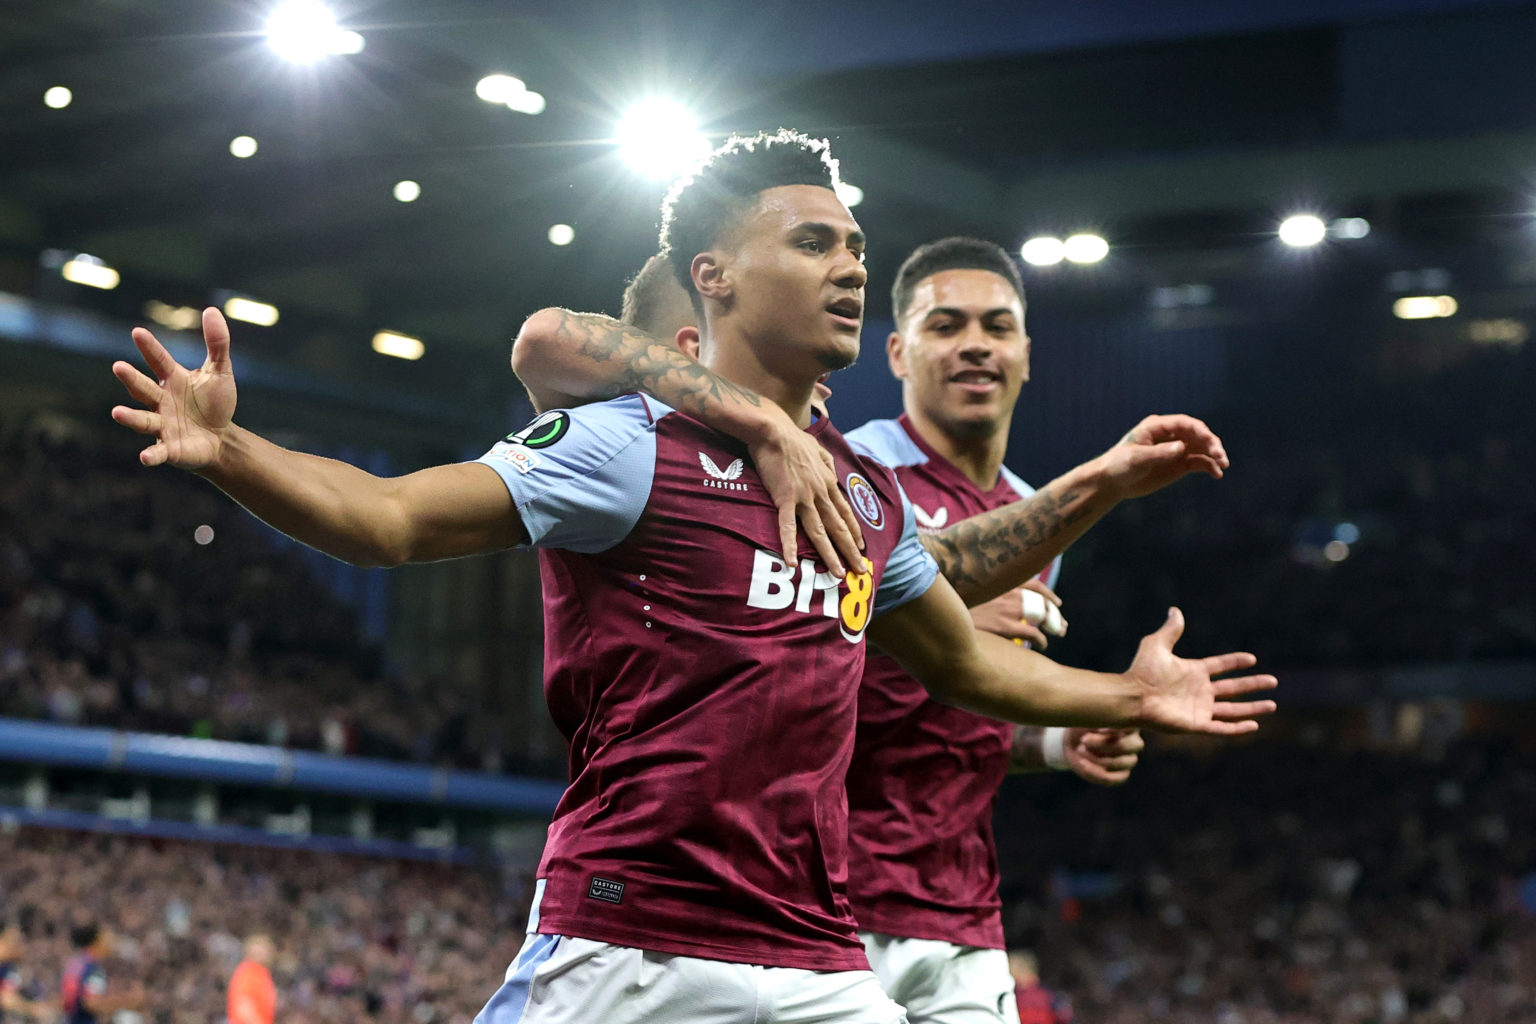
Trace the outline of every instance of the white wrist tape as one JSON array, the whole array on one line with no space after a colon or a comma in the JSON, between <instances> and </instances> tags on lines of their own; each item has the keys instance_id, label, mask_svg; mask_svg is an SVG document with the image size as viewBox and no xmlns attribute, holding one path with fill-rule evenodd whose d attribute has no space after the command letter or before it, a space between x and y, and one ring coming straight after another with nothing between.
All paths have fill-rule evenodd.
<instances>
[{"instance_id":1,"label":"white wrist tape","mask_svg":"<svg viewBox=\"0 0 1536 1024\"><path fill-rule=\"evenodd\" d=\"M1041 743L1043 761L1048 768L1054 770L1067 770L1069 766L1066 758L1065 745L1067 731L1066 727L1047 727L1043 733Z\"/></svg>"}]
</instances>

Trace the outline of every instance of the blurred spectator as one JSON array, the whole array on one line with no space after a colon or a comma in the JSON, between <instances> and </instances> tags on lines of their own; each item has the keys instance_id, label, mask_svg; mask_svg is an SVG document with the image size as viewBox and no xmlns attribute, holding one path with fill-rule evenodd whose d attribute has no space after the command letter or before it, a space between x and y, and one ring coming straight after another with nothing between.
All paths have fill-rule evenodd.
<instances>
[{"instance_id":1,"label":"blurred spectator","mask_svg":"<svg viewBox=\"0 0 1536 1024\"><path fill-rule=\"evenodd\" d=\"M275 951L272 940L265 934L258 933L247 938L244 944L244 958L236 968L230 980L227 999L227 1015L229 1024L273 1024L276 1004L276 993L270 970Z\"/></svg>"}]
</instances>

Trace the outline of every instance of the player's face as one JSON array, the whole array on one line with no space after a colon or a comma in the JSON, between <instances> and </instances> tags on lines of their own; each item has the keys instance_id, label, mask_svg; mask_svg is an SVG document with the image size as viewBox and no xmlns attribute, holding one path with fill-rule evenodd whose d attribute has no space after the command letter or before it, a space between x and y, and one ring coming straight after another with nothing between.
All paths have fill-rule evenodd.
<instances>
[{"instance_id":1,"label":"player's face","mask_svg":"<svg viewBox=\"0 0 1536 1024\"><path fill-rule=\"evenodd\" d=\"M786 357L810 355L820 370L841 369L857 360L864 307L864 235L850 212L831 189L804 184L766 189L733 234L727 253L731 312L766 366L781 366L790 373L804 372L803 367L783 362Z\"/></svg>"},{"instance_id":2,"label":"player's face","mask_svg":"<svg viewBox=\"0 0 1536 1024\"><path fill-rule=\"evenodd\" d=\"M920 281L888 347L893 372L905 381L908 398L935 424L955 437L983 437L1006 429L1021 388L1029 373L1029 340L1024 330L1024 308L1018 293L1005 278L988 270L944 270Z\"/></svg>"}]
</instances>

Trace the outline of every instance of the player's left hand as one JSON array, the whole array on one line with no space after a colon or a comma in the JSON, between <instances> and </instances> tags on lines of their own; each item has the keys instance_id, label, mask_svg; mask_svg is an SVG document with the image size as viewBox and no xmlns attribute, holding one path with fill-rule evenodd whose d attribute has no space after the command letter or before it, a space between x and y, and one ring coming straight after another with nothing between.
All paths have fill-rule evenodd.
<instances>
[{"instance_id":1,"label":"player's left hand","mask_svg":"<svg viewBox=\"0 0 1536 1024\"><path fill-rule=\"evenodd\" d=\"M1045 584L1037 578L1032 578L1022 586L1009 591L999 597L969 609L975 628L1021 642L1027 642L1034 650L1044 650L1049 644L1047 633L1053 622L1060 627L1053 632L1057 637L1065 634L1066 620L1060 616L1061 599ZM1054 617L1043 615L1031 620L1026 611L1029 605L1024 596L1028 591L1039 595L1038 605L1042 607L1053 607L1058 610Z\"/></svg>"},{"instance_id":2,"label":"player's left hand","mask_svg":"<svg viewBox=\"0 0 1536 1024\"><path fill-rule=\"evenodd\" d=\"M1202 421L1190 415L1148 415L1114 446L1098 457L1108 485L1122 498L1140 497L1155 492L1191 472L1202 472L1217 479L1222 477L1230 462L1219 437Z\"/></svg>"},{"instance_id":3,"label":"player's left hand","mask_svg":"<svg viewBox=\"0 0 1536 1024\"><path fill-rule=\"evenodd\" d=\"M1064 752L1068 768L1085 781L1102 786L1117 786L1128 780L1139 759L1139 754L1146 744L1138 730L1112 729L1091 729L1078 727L1068 729L1064 739Z\"/></svg>"},{"instance_id":4,"label":"player's left hand","mask_svg":"<svg viewBox=\"0 0 1536 1024\"><path fill-rule=\"evenodd\" d=\"M1143 638L1128 673L1141 692L1140 724L1165 731L1233 736L1258 730L1257 717L1275 712L1276 706L1273 700L1233 701L1227 699L1273 688L1279 684L1273 675L1259 674L1218 680L1213 677L1254 666L1257 659L1252 653L1233 653L1197 659L1179 658L1172 651L1185 626L1181 611L1174 607L1161 629Z\"/></svg>"}]
</instances>

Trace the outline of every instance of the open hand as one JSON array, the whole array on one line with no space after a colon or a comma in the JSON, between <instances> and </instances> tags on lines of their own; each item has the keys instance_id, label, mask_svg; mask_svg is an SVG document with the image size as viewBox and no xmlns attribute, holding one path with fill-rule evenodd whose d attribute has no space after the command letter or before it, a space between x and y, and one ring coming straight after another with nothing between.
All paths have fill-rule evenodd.
<instances>
[{"instance_id":1,"label":"open hand","mask_svg":"<svg viewBox=\"0 0 1536 1024\"><path fill-rule=\"evenodd\" d=\"M203 311L202 324L207 353L205 363L196 371L180 366L148 329L134 328L131 337L156 379L152 379L124 360L113 363L113 372L134 400L144 405L144 410L117 405L110 411L114 421L157 440L139 454L144 466L168 464L191 470L202 469L218 459L222 431L230 425L236 402L236 389L230 357L230 336L224 317L217 309L209 308Z\"/></svg>"},{"instance_id":2,"label":"open hand","mask_svg":"<svg viewBox=\"0 0 1536 1024\"><path fill-rule=\"evenodd\" d=\"M1197 659L1179 658L1172 651L1184 628L1184 619L1179 608L1171 608L1165 624L1157 631L1143 638L1128 673L1141 689L1141 722L1146 726L1167 731L1233 736L1258 730L1257 716L1273 713L1276 707L1273 700L1233 701L1227 699L1273 688L1278 684L1273 675L1260 674L1217 680L1216 676L1253 666L1257 659L1251 653L1233 653Z\"/></svg>"}]
</instances>

